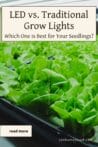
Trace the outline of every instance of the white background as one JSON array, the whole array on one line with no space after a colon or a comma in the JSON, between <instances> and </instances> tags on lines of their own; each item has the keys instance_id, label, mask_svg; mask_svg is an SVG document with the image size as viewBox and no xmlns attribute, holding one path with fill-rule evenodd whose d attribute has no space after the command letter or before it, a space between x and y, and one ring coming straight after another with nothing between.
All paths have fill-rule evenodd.
<instances>
[{"instance_id":1,"label":"white background","mask_svg":"<svg viewBox=\"0 0 98 147\"><path fill-rule=\"evenodd\" d=\"M93 38L89 39L89 41L95 41L96 31L96 26L95 28L96 22L96 8L94 7L3 7L2 12L2 40L5 41L43 41L87 41L86 38L57 38L57 34L62 35L68 35L69 37L69 34L76 35L80 34L85 35L89 35L94 34ZM63 29L59 32L58 32L54 29L49 29L48 24L50 23L48 22L54 23L54 19L50 18L46 18L44 19L41 14L41 11L45 10L43 11L53 12L57 13L59 9L68 12L68 11L76 13L79 12L85 12L85 10L88 10L88 16L90 16L86 19L78 18L80 19L70 19L66 18L66 20L63 18L55 19L56 24L59 24L62 20L65 24L67 22L75 25L74 30ZM22 19L13 18L10 18L10 11L14 11L12 12L19 11L25 11L27 15L29 13L27 12L37 13L39 17L38 19L33 18L29 18L28 16ZM25 22L29 22L29 24L38 24L38 23L42 24L46 24L46 25L45 29L24 29L24 24ZM20 34L30 35L30 36L34 35L36 36L35 38L29 37L31 38L20 38L22 37L14 38L5 38L5 34L17 34L20 36L22 35ZM39 38L38 39L37 34L44 35L46 34L48 36L45 38ZM50 38L49 39L48 34L51 34L55 36L54 38Z\"/></svg>"},{"instance_id":2,"label":"white background","mask_svg":"<svg viewBox=\"0 0 98 147\"><path fill-rule=\"evenodd\" d=\"M40 5L44 6L48 6L51 5L49 6L53 5L51 6L55 5L56 7L56 5L60 6L64 5L62 6L67 6L68 5L73 6L74 4L74 6L78 5L79 7L79 5L84 6L97 6L98 8L98 0L0 0L0 6L20 6L18 5L23 6L36 6L34 5L40 6Z\"/></svg>"}]
</instances>

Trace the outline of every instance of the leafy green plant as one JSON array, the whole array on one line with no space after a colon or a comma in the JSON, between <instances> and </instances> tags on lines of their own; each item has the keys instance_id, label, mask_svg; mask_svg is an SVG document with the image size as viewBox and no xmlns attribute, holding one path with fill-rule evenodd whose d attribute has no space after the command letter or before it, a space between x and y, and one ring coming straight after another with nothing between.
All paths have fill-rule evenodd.
<instances>
[{"instance_id":1,"label":"leafy green plant","mask_svg":"<svg viewBox=\"0 0 98 147\"><path fill-rule=\"evenodd\" d=\"M98 35L96 42L84 42L86 43L80 42L20 42L0 43L0 96L5 96L5 98L9 100L15 104L19 106L29 110L33 113L43 116L50 122L67 129L70 132L76 135L83 137L87 137L91 133L93 128L98 125Z\"/></svg>"}]
</instances>

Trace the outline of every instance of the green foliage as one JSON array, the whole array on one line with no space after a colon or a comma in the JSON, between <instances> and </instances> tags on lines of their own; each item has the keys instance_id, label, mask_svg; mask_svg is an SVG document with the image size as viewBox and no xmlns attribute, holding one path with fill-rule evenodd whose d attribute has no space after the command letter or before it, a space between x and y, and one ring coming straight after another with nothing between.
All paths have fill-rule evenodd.
<instances>
[{"instance_id":1,"label":"green foliage","mask_svg":"<svg viewBox=\"0 0 98 147\"><path fill-rule=\"evenodd\" d=\"M0 96L5 96L5 98L16 104L20 106L28 109L34 113L38 113L42 115L47 117L48 120L55 124L66 128L75 134L78 134L78 129L81 130L79 135L86 136L90 131L93 127L98 125L98 36L96 42L34 42L20 42L0 43Z\"/></svg>"}]
</instances>

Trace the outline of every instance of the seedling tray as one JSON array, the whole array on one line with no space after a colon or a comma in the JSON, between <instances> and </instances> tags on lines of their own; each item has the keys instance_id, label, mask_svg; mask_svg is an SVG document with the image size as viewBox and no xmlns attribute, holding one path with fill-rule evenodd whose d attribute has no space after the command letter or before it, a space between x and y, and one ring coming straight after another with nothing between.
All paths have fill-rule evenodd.
<instances>
[{"instance_id":1,"label":"seedling tray","mask_svg":"<svg viewBox=\"0 0 98 147\"><path fill-rule=\"evenodd\" d=\"M21 108L15 105L3 98L0 98L0 117L1 115L5 117L7 121L5 122L0 122L6 125L14 125L12 124L19 125L32 125L32 130L33 134L34 134L38 136L44 140L52 144L52 145L56 145L62 147L66 147L64 146L70 147L74 147L72 146L79 147L98 147L98 144L93 142L85 142L74 137L67 133L68 132L58 127L53 125L42 119L29 112L28 111ZM72 140L70 141L61 141L61 139L66 140Z\"/></svg>"}]
</instances>

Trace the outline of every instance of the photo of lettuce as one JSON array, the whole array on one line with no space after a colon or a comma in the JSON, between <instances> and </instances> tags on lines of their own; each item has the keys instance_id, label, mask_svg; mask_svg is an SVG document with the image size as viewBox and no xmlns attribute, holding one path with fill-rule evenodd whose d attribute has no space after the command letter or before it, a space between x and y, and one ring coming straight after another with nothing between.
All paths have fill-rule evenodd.
<instances>
[{"instance_id":1,"label":"photo of lettuce","mask_svg":"<svg viewBox=\"0 0 98 147\"><path fill-rule=\"evenodd\" d=\"M51 123L66 129L73 134L78 136L83 137L89 138L92 133L94 128L98 125L98 35L97 37L97 41L93 42L4 42L0 43L0 97L3 97L18 106L24 108L37 115L43 117Z\"/></svg>"}]
</instances>

